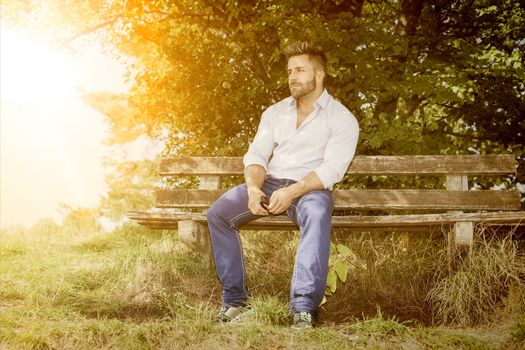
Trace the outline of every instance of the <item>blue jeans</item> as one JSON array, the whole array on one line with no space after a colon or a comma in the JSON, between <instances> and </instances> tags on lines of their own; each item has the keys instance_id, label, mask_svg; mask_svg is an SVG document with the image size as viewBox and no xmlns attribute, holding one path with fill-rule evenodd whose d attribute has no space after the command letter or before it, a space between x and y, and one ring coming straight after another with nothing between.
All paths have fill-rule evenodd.
<instances>
[{"instance_id":1,"label":"blue jeans","mask_svg":"<svg viewBox=\"0 0 525 350\"><path fill-rule=\"evenodd\" d=\"M299 241L290 289L290 308L292 313L304 311L316 313L324 295L326 284L330 246L330 235L332 227L331 219L333 208L332 192L328 190L316 190L308 193L294 200L290 208L285 211L286 215L300 228L301 235ZM208 223L217 274L222 286L222 306L243 306L247 301L248 297L241 241L239 234L239 226L262 217L252 214L248 208L248 199L247 188L244 184L231 189L221 196L209 210L207 214ZM289 186L296 181L285 179L278 179L268 176L261 190L269 199L275 190Z\"/></svg>"}]
</instances>

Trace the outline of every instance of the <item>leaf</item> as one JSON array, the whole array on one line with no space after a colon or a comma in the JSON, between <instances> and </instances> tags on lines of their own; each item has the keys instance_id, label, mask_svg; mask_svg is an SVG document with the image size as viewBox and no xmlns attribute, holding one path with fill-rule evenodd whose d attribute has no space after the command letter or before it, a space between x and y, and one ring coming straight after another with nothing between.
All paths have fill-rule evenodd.
<instances>
[{"instance_id":1,"label":"leaf","mask_svg":"<svg viewBox=\"0 0 525 350\"><path fill-rule=\"evenodd\" d=\"M345 257L351 256L352 254L351 250L346 246L341 244L338 244L337 247L338 253Z\"/></svg>"},{"instance_id":2,"label":"leaf","mask_svg":"<svg viewBox=\"0 0 525 350\"><path fill-rule=\"evenodd\" d=\"M333 294L335 292L337 288L337 277L336 273L332 270L331 269L328 273L327 278L327 286Z\"/></svg>"},{"instance_id":3,"label":"leaf","mask_svg":"<svg viewBox=\"0 0 525 350\"><path fill-rule=\"evenodd\" d=\"M346 282L348 275L349 269L349 265L347 261L338 261L335 266L335 271L340 280L344 283Z\"/></svg>"}]
</instances>

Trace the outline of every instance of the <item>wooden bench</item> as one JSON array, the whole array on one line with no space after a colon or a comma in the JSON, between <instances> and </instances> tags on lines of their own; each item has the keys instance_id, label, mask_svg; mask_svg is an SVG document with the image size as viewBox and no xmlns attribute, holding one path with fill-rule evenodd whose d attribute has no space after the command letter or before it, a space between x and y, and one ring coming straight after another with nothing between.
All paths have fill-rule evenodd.
<instances>
[{"instance_id":1,"label":"wooden bench","mask_svg":"<svg viewBox=\"0 0 525 350\"><path fill-rule=\"evenodd\" d=\"M471 247L475 223L515 225L525 225L525 212L520 210L520 193L513 190L468 190L468 176L498 176L515 174L517 166L514 155L433 155L429 156L356 156L347 171L347 178L357 175L380 176L444 176L442 189L337 189L333 190L334 206L333 227L338 228L349 228L359 230L428 230L436 226L450 228L448 236L449 251L458 247ZM198 189L178 189L172 190L160 189L156 191L157 206L147 211L128 211L128 217L147 227L162 229L177 229L181 240L195 249L206 249L208 242L208 233L205 211L228 189L221 189L222 177L243 175L242 157L192 157L162 159L160 166L160 177L198 176L199 182ZM286 215L259 218L241 228L254 230L263 229L298 229ZM382 215L356 215L357 211L383 211ZM344 215L351 210L353 215Z\"/></svg>"}]
</instances>

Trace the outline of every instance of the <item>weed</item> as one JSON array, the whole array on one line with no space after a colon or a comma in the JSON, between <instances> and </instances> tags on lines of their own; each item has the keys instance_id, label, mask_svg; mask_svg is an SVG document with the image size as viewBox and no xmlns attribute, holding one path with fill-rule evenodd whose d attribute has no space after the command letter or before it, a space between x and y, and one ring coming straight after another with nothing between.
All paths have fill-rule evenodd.
<instances>
[{"instance_id":1,"label":"weed","mask_svg":"<svg viewBox=\"0 0 525 350\"><path fill-rule=\"evenodd\" d=\"M346 245L352 253L346 260L349 265L348 277L346 282L338 285L336 293L328 298L328 302L323 306L321 316L323 321L330 322L345 322L362 316L375 318L378 304L386 317L394 317L400 320L418 320L424 323L430 323L428 303L425 299L426 292L431 288L440 250L442 250L442 241L425 239L415 237L407 244L405 234L390 234L384 237L378 234L362 233L354 236L335 234L334 243Z\"/></svg>"},{"instance_id":2,"label":"weed","mask_svg":"<svg viewBox=\"0 0 525 350\"><path fill-rule=\"evenodd\" d=\"M499 240L479 239L472 251L461 263L457 270L439 279L428 294L428 300L432 305L434 322L442 324L475 325L489 322L503 305L505 299L513 285L523 283L520 279L520 273L525 270L525 260L518 255L516 243L512 241L511 235ZM442 274L446 270L443 266L437 273Z\"/></svg>"},{"instance_id":3,"label":"weed","mask_svg":"<svg viewBox=\"0 0 525 350\"><path fill-rule=\"evenodd\" d=\"M507 295L504 300L504 306L499 310L498 315L500 319L505 319L513 315L525 315L525 282L521 282L513 281L510 286Z\"/></svg>"},{"instance_id":4,"label":"weed","mask_svg":"<svg viewBox=\"0 0 525 350\"><path fill-rule=\"evenodd\" d=\"M407 328L404 324L397 321L395 317L390 319L384 319L380 309L378 308L376 317L372 318L366 318L362 321L358 321L350 326L349 325L349 329L353 333L360 335L375 336L383 337L390 336L395 336L404 334L407 330Z\"/></svg>"},{"instance_id":5,"label":"weed","mask_svg":"<svg viewBox=\"0 0 525 350\"><path fill-rule=\"evenodd\" d=\"M286 325L290 324L290 316L287 304L275 297L269 296L265 296L258 298L253 298L250 302L250 306L254 309L255 318L258 322L269 325Z\"/></svg>"},{"instance_id":6,"label":"weed","mask_svg":"<svg viewBox=\"0 0 525 350\"><path fill-rule=\"evenodd\" d=\"M244 259L247 272L248 286L253 296L260 296L264 295L271 296L276 296L284 302L288 301L290 281L292 273L296 249L299 238L299 233L292 231L247 231L242 233L244 253Z\"/></svg>"}]
</instances>

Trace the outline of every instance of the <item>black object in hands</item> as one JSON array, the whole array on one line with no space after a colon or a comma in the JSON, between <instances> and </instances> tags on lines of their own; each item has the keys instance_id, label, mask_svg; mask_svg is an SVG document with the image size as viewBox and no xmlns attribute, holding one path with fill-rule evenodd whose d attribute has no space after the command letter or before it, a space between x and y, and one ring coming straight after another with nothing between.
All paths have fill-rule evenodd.
<instances>
[{"instance_id":1,"label":"black object in hands","mask_svg":"<svg viewBox=\"0 0 525 350\"><path fill-rule=\"evenodd\" d=\"M269 214L271 214L268 209L269 204L269 200L266 198L268 197L262 196L260 200L260 203L263 208L267 211L268 211Z\"/></svg>"}]
</instances>

